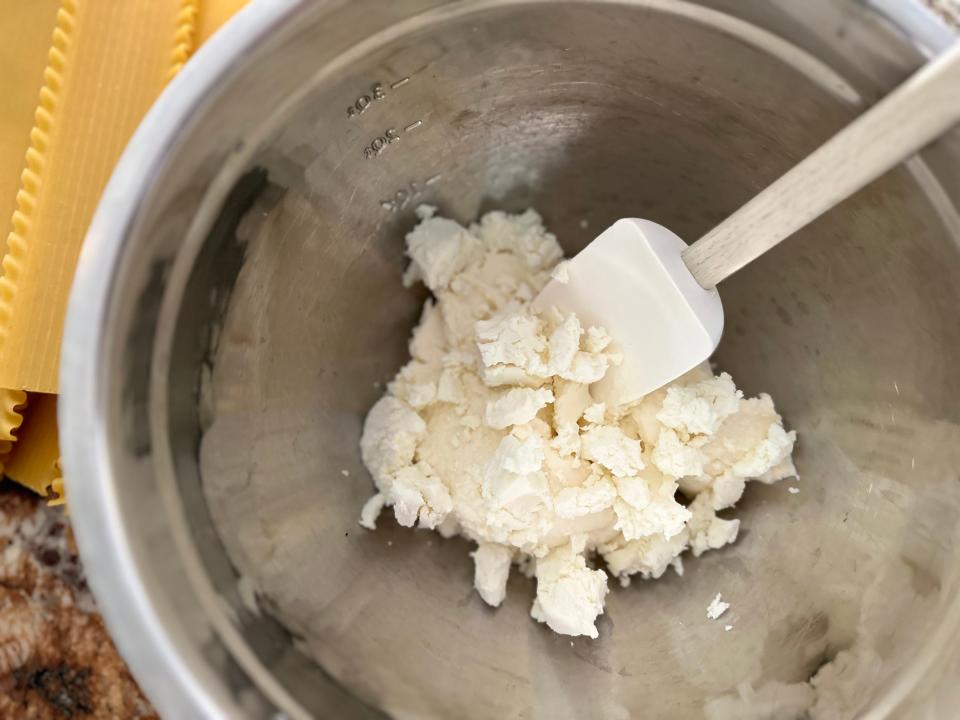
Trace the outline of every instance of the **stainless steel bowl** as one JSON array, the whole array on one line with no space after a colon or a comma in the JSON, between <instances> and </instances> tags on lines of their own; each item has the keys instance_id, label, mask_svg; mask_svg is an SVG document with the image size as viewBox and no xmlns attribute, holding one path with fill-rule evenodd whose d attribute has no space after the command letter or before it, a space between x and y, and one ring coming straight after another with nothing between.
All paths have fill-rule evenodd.
<instances>
[{"instance_id":1,"label":"stainless steel bowl","mask_svg":"<svg viewBox=\"0 0 960 720\"><path fill-rule=\"evenodd\" d=\"M673 0L284 1L254 3L197 54L147 117L113 176L83 251L67 324L60 415L73 521L91 584L117 643L153 702L168 717L441 718L700 718L710 702L747 684L804 682L825 664L844 665L849 716L947 718L960 703L960 607L958 603L960 470L960 134L954 132L805 230L723 286L729 328L717 358L749 392L770 391L798 436L799 496L779 486L751 488L736 512L744 529L736 545L689 562L686 575L612 591L597 642L558 637L528 618L532 583L514 577L506 605L493 613L473 595L467 544L386 526L371 534L355 525L370 484L356 453L362 417L406 355L405 342L422 297L401 288L402 239L421 200L465 221L488 208L538 208L571 253L618 216L649 217L694 240L956 37L938 17L914 1ZM733 632L704 617L709 598L719 591L732 603ZM260 587L264 614L253 613L237 592L240 573ZM312 608L320 627L309 648L298 637Z\"/></svg>"}]
</instances>

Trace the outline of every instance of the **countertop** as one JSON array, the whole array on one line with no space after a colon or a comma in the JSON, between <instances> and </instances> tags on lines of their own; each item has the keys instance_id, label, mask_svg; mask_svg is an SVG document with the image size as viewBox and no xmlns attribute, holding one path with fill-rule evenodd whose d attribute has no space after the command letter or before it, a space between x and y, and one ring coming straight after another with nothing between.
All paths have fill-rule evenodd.
<instances>
[{"instance_id":1,"label":"countertop","mask_svg":"<svg viewBox=\"0 0 960 720\"><path fill-rule=\"evenodd\" d=\"M112 642L88 589L66 513L62 508L50 508L36 496L9 481L0 481L0 719L25 720L158 718L142 694Z\"/></svg>"}]
</instances>

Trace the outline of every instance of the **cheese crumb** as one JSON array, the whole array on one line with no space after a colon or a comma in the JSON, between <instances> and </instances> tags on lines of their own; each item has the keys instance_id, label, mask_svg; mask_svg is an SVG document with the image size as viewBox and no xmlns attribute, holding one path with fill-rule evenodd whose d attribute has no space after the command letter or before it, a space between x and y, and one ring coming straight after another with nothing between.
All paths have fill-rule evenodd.
<instances>
[{"instance_id":1,"label":"cheese crumb","mask_svg":"<svg viewBox=\"0 0 960 720\"><path fill-rule=\"evenodd\" d=\"M485 421L487 426L497 429L503 429L513 425L521 425L529 422L534 419L539 411L554 401L553 393L547 389L516 388L508 391L494 400L486 402Z\"/></svg>"},{"instance_id":2,"label":"cheese crumb","mask_svg":"<svg viewBox=\"0 0 960 720\"><path fill-rule=\"evenodd\" d=\"M627 477L635 475L644 468L641 443L627 436L618 426L603 425L588 428L581 435L583 457L599 464L606 468L616 477Z\"/></svg>"},{"instance_id":3,"label":"cheese crumb","mask_svg":"<svg viewBox=\"0 0 960 720\"><path fill-rule=\"evenodd\" d=\"M480 241L454 221L430 216L424 219L407 237L407 253L412 260L409 271L405 276L405 284L410 285L417 280L422 280L427 287L435 291L445 288L456 274L461 271L479 250Z\"/></svg>"},{"instance_id":4,"label":"cheese crumb","mask_svg":"<svg viewBox=\"0 0 960 720\"><path fill-rule=\"evenodd\" d=\"M376 521L385 504L385 498L383 494L378 492L369 498L362 508L359 523L362 527L372 530L376 530Z\"/></svg>"},{"instance_id":5,"label":"cheese crumb","mask_svg":"<svg viewBox=\"0 0 960 720\"><path fill-rule=\"evenodd\" d=\"M510 547L493 543L480 543L472 555L475 562L475 586L482 599L488 604L494 607L498 607L504 599L506 594L506 587L513 556L513 551Z\"/></svg>"},{"instance_id":6,"label":"cheese crumb","mask_svg":"<svg viewBox=\"0 0 960 720\"><path fill-rule=\"evenodd\" d=\"M722 601L720 592L712 600L707 609L707 619L715 620L722 616L730 607L729 603Z\"/></svg>"},{"instance_id":7,"label":"cheese crumb","mask_svg":"<svg viewBox=\"0 0 960 720\"><path fill-rule=\"evenodd\" d=\"M718 376L690 386L669 387L661 409L656 418L667 427L686 435L710 435L715 434L724 420L737 411L743 393L736 389L729 374L723 373Z\"/></svg>"},{"instance_id":8,"label":"cheese crumb","mask_svg":"<svg viewBox=\"0 0 960 720\"><path fill-rule=\"evenodd\" d=\"M584 411L583 416L584 419L591 423L598 424L602 424L604 420L604 416L606 411L606 407L605 403L597 403L590 406Z\"/></svg>"},{"instance_id":9,"label":"cheese crumb","mask_svg":"<svg viewBox=\"0 0 960 720\"><path fill-rule=\"evenodd\" d=\"M582 554L584 538L577 548L578 539L573 539L570 546L559 548L537 562L536 573L538 581L537 598L531 611L532 617L546 624L557 633L575 636L584 635L596 639L599 634L595 625L596 618L603 612L604 600L608 591L606 575L603 571L589 569Z\"/></svg>"}]
</instances>

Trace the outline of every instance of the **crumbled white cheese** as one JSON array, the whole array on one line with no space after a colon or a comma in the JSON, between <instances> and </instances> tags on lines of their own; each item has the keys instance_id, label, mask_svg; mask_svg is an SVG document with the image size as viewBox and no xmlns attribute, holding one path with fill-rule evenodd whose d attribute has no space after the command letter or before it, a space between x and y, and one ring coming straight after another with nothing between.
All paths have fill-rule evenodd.
<instances>
[{"instance_id":1,"label":"crumbled white cheese","mask_svg":"<svg viewBox=\"0 0 960 720\"><path fill-rule=\"evenodd\" d=\"M442 361L444 349L444 335L443 318L436 305L433 301L429 300L424 304L419 323L413 333L409 345L411 357L428 365L435 364Z\"/></svg>"},{"instance_id":2,"label":"crumbled white cheese","mask_svg":"<svg viewBox=\"0 0 960 720\"><path fill-rule=\"evenodd\" d=\"M549 350L549 370L550 374L564 377L564 373L568 373L580 351L581 337L583 333L581 325L575 315L570 314L558 324L550 334L548 342Z\"/></svg>"},{"instance_id":3,"label":"crumbled white cheese","mask_svg":"<svg viewBox=\"0 0 960 720\"><path fill-rule=\"evenodd\" d=\"M559 518L568 519L589 515L601 512L612 506L617 497L618 492L613 482L607 477L601 476L591 484L561 488L553 497L554 511Z\"/></svg>"},{"instance_id":4,"label":"crumbled white cheese","mask_svg":"<svg viewBox=\"0 0 960 720\"><path fill-rule=\"evenodd\" d=\"M508 434L502 440L491 458L481 470L479 492L482 503L479 509L483 516L483 534L477 538L511 544L524 550L541 535L546 532L552 501L551 491L546 473L541 470L545 448L542 438L535 436L522 440Z\"/></svg>"},{"instance_id":5,"label":"crumbled white cheese","mask_svg":"<svg viewBox=\"0 0 960 720\"><path fill-rule=\"evenodd\" d=\"M659 533L668 539L682 532L692 515L690 511L675 500L676 483L663 478L659 482L635 477L625 479L617 477L617 483L621 498L615 502L614 507L617 517L614 528L621 532L625 540L634 540ZM642 492L638 491L641 486L647 488Z\"/></svg>"},{"instance_id":6,"label":"crumbled white cheese","mask_svg":"<svg viewBox=\"0 0 960 720\"><path fill-rule=\"evenodd\" d=\"M585 349L591 353L600 353L607 349L612 340L610 336L604 328L598 327L590 327L587 331L587 337L585 343Z\"/></svg>"},{"instance_id":7,"label":"crumbled white cheese","mask_svg":"<svg viewBox=\"0 0 960 720\"><path fill-rule=\"evenodd\" d=\"M361 441L361 456L364 463L378 484L388 484L391 474L411 464L419 442L425 435L426 425L421 417L403 402L389 395L385 395L373 407L367 416Z\"/></svg>"},{"instance_id":8,"label":"crumbled white cheese","mask_svg":"<svg viewBox=\"0 0 960 720\"><path fill-rule=\"evenodd\" d=\"M721 593L718 593L709 604L706 614L708 619L715 620L722 616L730 607L729 603L722 601L722 597Z\"/></svg>"},{"instance_id":9,"label":"crumbled white cheese","mask_svg":"<svg viewBox=\"0 0 960 720\"><path fill-rule=\"evenodd\" d=\"M537 581L537 596L530 613L558 633L595 637L607 590L607 573L587 565L594 553L604 558L606 570L626 586L633 575L657 579L671 566L682 576L682 552L698 554L736 541L740 521L716 516L739 501L748 478L772 483L795 474L790 456L796 436L785 431L768 395L745 400L728 374L715 377L704 365L631 406L596 402L589 388L620 358L610 335L601 327L583 327L576 315L533 314L529 304L551 277L564 278L560 247L533 210L519 215L492 212L468 228L436 216L429 206L418 211L422 222L407 236L408 282L421 279L432 292L410 341L410 359L366 417L360 454L378 489L361 511L360 525L374 530L380 510L390 506L399 525L433 528L444 537L462 535L476 543L474 585L485 603L501 605L512 564Z\"/></svg>"},{"instance_id":10,"label":"crumbled white cheese","mask_svg":"<svg viewBox=\"0 0 960 720\"><path fill-rule=\"evenodd\" d=\"M490 428L501 429L506 428L512 425L521 425L529 422L534 419L539 411L554 401L553 393L547 389L514 388L504 393L495 399L487 402L485 413L485 422Z\"/></svg>"},{"instance_id":11,"label":"crumbled white cheese","mask_svg":"<svg viewBox=\"0 0 960 720\"><path fill-rule=\"evenodd\" d=\"M670 564L673 568L676 574L681 577L684 575L684 571L683 560L682 556L678 555Z\"/></svg>"},{"instance_id":12,"label":"crumbled white cheese","mask_svg":"<svg viewBox=\"0 0 960 720\"><path fill-rule=\"evenodd\" d=\"M621 533L611 541L598 547L606 563L611 573L622 578L638 573L645 579L658 579L687 546L687 530L666 539L662 533L653 534L627 542Z\"/></svg>"},{"instance_id":13,"label":"crumbled white cheese","mask_svg":"<svg viewBox=\"0 0 960 720\"><path fill-rule=\"evenodd\" d=\"M619 427L610 425L588 427L581 435L583 457L599 464L606 468L616 477L622 478L636 475L644 466L640 441L628 437Z\"/></svg>"},{"instance_id":14,"label":"crumbled white cheese","mask_svg":"<svg viewBox=\"0 0 960 720\"><path fill-rule=\"evenodd\" d=\"M531 209L519 214L511 214L501 211L492 211L484 215L479 222L471 226L470 231L482 241L488 252L505 252L523 259L531 273L540 270L549 272L563 259L563 252L556 240L555 236L545 230L540 215ZM536 284L541 287L546 284L546 277L537 279Z\"/></svg>"},{"instance_id":15,"label":"crumbled white cheese","mask_svg":"<svg viewBox=\"0 0 960 720\"><path fill-rule=\"evenodd\" d=\"M601 424L603 423L606 410L606 404L601 402L602 403L596 403L588 407L583 413L583 417L588 423Z\"/></svg>"},{"instance_id":16,"label":"crumbled white cheese","mask_svg":"<svg viewBox=\"0 0 960 720\"><path fill-rule=\"evenodd\" d=\"M372 530L376 530L376 521L385 504L385 498L383 494L379 492L369 498L364 505L361 511L359 523L362 527Z\"/></svg>"},{"instance_id":17,"label":"crumbled white cheese","mask_svg":"<svg viewBox=\"0 0 960 720\"><path fill-rule=\"evenodd\" d=\"M398 523L410 527L419 519L420 526L431 529L436 527L452 509L452 500L445 484L438 478L433 469L427 462L422 461L397 471L387 495L387 504L393 506Z\"/></svg>"},{"instance_id":18,"label":"crumbled white cheese","mask_svg":"<svg viewBox=\"0 0 960 720\"><path fill-rule=\"evenodd\" d=\"M652 456L653 462L661 472L680 478L688 476L700 476L703 472L705 458L702 452L695 446L682 442L675 430L668 428L661 428Z\"/></svg>"},{"instance_id":19,"label":"crumbled white cheese","mask_svg":"<svg viewBox=\"0 0 960 720\"><path fill-rule=\"evenodd\" d=\"M794 432L787 433L782 426L770 423L766 438L732 466L733 473L741 477L758 477L784 460L792 452L795 436Z\"/></svg>"},{"instance_id":20,"label":"crumbled white cheese","mask_svg":"<svg viewBox=\"0 0 960 720\"><path fill-rule=\"evenodd\" d=\"M514 366L531 374L543 376L547 375L546 364L543 355L547 347L547 342L542 332L542 321L533 315L519 313L476 323L477 346L483 363L487 368L501 365Z\"/></svg>"},{"instance_id":21,"label":"crumbled white cheese","mask_svg":"<svg viewBox=\"0 0 960 720\"><path fill-rule=\"evenodd\" d=\"M746 479L742 476L728 470L722 475L713 479L710 489L711 504L714 510L721 510L733 506L742 496L745 489Z\"/></svg>"},{"instance_id":22,"label":"crumbled white cheese","mask_svg":"<svg viewBox=\"0 0 960 720\"><path fill-rule=\"evenodd\" d=\"M412 262L406 278L408 284L421 279L428 288L435 291L446 287L456 273L462 270L479 250L480 241L454 221L442 218L430 217L423 220L407 237L407 253Z\"/></svg>"},{"instance_id":23,"label":"crumbled white cheese","mask_svg":"<svg viewBox=\"0 0 960 720\"><path fill-rule=\"evenodd\" d=\"M460 403L464 400L462 388L458 374L456 370L452 368L443 368L438 379L436 397L437 401L454 404Z\"/></svg>"},{"instance_id":24,"label":"crumbled white cheese","mask_svg":"<svg viewBox=\"0 0 960 720\"><path fill-rule=\"evenodd\" d=\"M596 617L602 613L607 592L607 575L601 570L592 570L587 567L583 553L585 538L574 538L568 546L558 548L545 557L537 561L536 572L538 583L537 598L531 611L532 616L558 633L575 636L585 635L595 639L599 634L595 626Z\"/></svg>"},{"instance_id":25,"label":"crumbled white cheese","mask_svg":"<svg viewBox=\"0 0 960 720\"><path fill-rule=\"evenodd\" d=\"M494 607L498 607L506 596L506 586L513 557L513 551L510 547L494 543L481 542L472 554L475 564L475 587L483 600L488 604Z\"/></svg>"},{"instance_id":26,"label":"crumbled white cheese","mask_svg":"<svg viewBox=\"0 0 960 720\"><path fill-rule=\"evenodd\" d=\"M707 551L720 548L735 541L739 530L739 519L728 520L718 517L713 506L711 493L703 492L697 496L689 506L691 516L688 525L690 549L694 556L698 556Z\"/></svg>"},{"instance_id":27,"label":"crumbled white cheese","mask_svg":"<svg viewBox=\"0 0 960 720\"><path fill-rule=\"evenodd\" d=\"M710 435L715 434L724 420L737 411L742 394L734 385L731 376L725 372L718 376L693 385L668 387L667 392L657 419L667 427L686 435Z\"/></svg>"},{"instance_id":28,"label":"crumbled white cheese","mask_svg":"<svg viewBox=\"0 0 960 720\"><path fill-rule=\"evenodd\" d=\"M602 379L608 368L612 357L601 353L577 352L568 368L557 373L558 377L580 383L589 385Z\"/></svg>"},{"instance_id":29,"label":"crumbled white cheese","mask_svg":"<svg viewBox=\"0 0 960 720\"><path fill-rule=\"evenodd\" d=\"M559 379L554 381L555 394L554 415L554 424L558 427L568 425L575 425L585 412L593 403L588 386Z\"/></svg>"}]
</instances>

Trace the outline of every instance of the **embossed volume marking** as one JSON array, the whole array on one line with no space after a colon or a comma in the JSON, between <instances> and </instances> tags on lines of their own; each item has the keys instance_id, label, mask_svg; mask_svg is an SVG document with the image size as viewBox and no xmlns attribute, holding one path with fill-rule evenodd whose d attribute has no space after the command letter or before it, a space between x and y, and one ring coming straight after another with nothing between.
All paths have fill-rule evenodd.
<instances>
[{"instance_id":1,"label":"embossed volume marking","mask_svg":"<svg viewBox=\"0 0 960 720\"><path fill-rule=\"evenodd\" d=\"M404 131L409 132L420 127L424 123L421 119L414 122L404 127Z\"/></svg>"},{"instance_id":2,"label":"embossed volume marking","mask_svg":"<svg viewBox=\"0 0 960 720\"><path fill-rule=\"evenodd\" d=\"M382 83L377 82L372 85L369 94L360 95L347 109L347 118L353 118L363 114L372 105L374 101L385 99L386 95L384 91Z\"/></svg>"},{"instance_id":3,"label":"embossed volume marking","mask_svg":"<svg viewBox=\"0 0 960 720\"><path fill-rule=\"evenodd\" d=\"M377 156L383 152L387 145L399 141L400 137L398 131L394 128L390 128L385 131L384 135L374 138L368 145L363 148L363 155L366 160Z\"/></svg>"},{"instance_id":4,"label":"embossed volume marking","mask_svg":"<svg viewBox=\"0 0 960 720\"><path fill-rule=\"evenodd\" d=\"M410 82L410 77L406 77L391 84L391 89L396 89Z\"/></svg>"},{"instance_id":5,"label":"embossed volume marking","mask_svg":"<svg viewBox=\"0 0 960 720\"><path fill-rule=\"evenodd\" d=\"M381 201L380 204L383 209L395 212L402 210L425 193L427 187L439 180L440 175L435 175L422 183L411 181L404 187L396 191L392 197Z\"/></svg>"}]
</instances>

